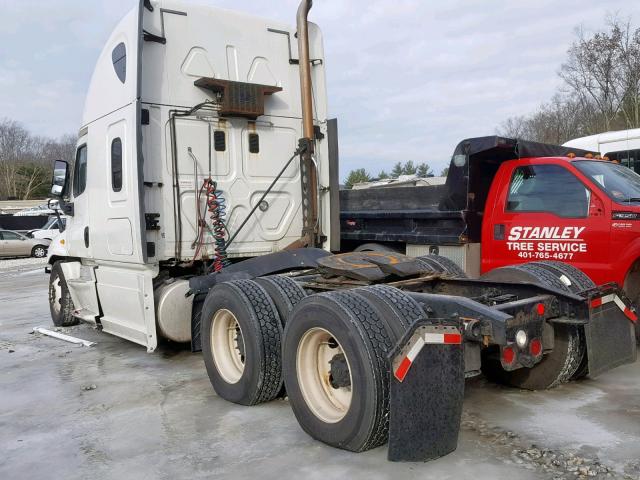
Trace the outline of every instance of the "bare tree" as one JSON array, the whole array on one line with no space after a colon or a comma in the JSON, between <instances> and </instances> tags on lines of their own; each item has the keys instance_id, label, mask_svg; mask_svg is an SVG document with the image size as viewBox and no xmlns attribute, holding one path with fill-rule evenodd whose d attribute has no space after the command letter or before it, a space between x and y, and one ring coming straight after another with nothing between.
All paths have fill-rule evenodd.
<instances>
[{"instance_id":1,"label":"bare tree","mask_svg":"<svg viewBox=\"0 0 640 480\"><path fill-rule=\"evenodd\" d=\"M633 29L629 21L624 24L617 26L621 32L620 41L618 46L619 68L619 73L616 77L618 84L616 90L620 96L621 109L627 128L636 128L640 127L640 28Z\"/></svg>"},{"instance_id":2,"label":"bare tree","mask_svg":"<svg viewBox=\"0 0 640 480\"><path fill-rule=\"evenodd\" d=\"M607 29L589 35L582 27L576 30L576 38L568 51L566 60L558 74L565 81L565 88L558 91L549 102L543 104L532 114L508 118L496 130L501 135L548 143L562 144L570 139L614 129L640 128L640 28L633 29L630 22L624 23L613 17L607 21Z\"/></svg>"},{"instance_id":3,"label":"bare tree","mask_svg":"<svg viewBox=\"0 0 640 480\"><path fill-rule=\"evenodd\" d=\"M73 165L76 149L76 137L73 135L64 135L59 138L54 140L50 139L47 139L43 146L43 154L46 161L50 162L53 160L64 160Z\"/></svg>"},{"instance_id":4,"label":"bare tree","mask_svg":"<svg viewBox=\"0 0 640 480\"><path fill-rule=\"evenodd\" d=\"M1 119L0 124L0 198L17 198L26 199L36 197L45 197L47 193L47 187L51 177L52 163L53 159L64 159L72 162L75 150L75 138L69 134L57 139L33 136L23 126L16 122L8 119Z\"/></svg>"},{"instance_id":5,"label":"bare tree","mask_svg":"<svg viewBox=\"0 0 640 480\"><path fill-rule=\"evenodd\" d=\"M22 127L19 123L8 119L0 120L0 181L2 182L0 190L8 197L18 198L17 181L19 166L18 161L24 157L28 149L31 139L28 131Z\"/></svg>"},{"instance_id":6,"label":"bare tree","mask_svg":"<svg viewBox=\"0 0 640 480\"><path fill-rule=\"evenodd\" d=\"M527 140L534 140L533 136L529 130L529 118L522 116L515 116L509 118L502 123L497 130L497 133L502 136L510 138L521 138Z\"/></svg>"},{"instance_id":7,"label":"bare tree","mask_svg":"<svg viewBox=\"0 0 640 480\"><path fill-rule=\"evenodd\" d=\"M571 46L568 52L568 59L562 66L559 75L577 96L594 103L600 113L601 121L601 127L605 130L609 130L612 122L620 111L623 97L617 77L621 61L620 54L620 47L623 35L622 29L618 23L613 20L610 32L597 32L589 38L583 28L576 29L577 39Z\"/></svg>"},{"instance_id":8,"label":"bare tree","mask_svg":"<svg viewBox=\"0 0 640 480\"><path fill-rule=\"evenodd\" d=\"M20 187L20 196L25 200L30 198L43 187L48 186L51 177L49 168L43 164L31 163L20 168L20 174L21 178Z\"/></svg>"}]
</instances>

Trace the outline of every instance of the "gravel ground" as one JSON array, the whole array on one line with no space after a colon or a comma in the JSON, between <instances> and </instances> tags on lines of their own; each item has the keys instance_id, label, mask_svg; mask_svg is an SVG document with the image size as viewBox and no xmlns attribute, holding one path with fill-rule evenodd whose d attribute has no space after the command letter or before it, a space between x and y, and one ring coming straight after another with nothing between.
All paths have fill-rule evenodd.
<instances>
[{"instance_id":1,"label":"gravel ground","mask_svg":"<svg viewBox=\"0 0 640 480\"><path fill-rule=\"evenodd\" d=\"M17 272L32 270L42 267L43 269L47 262L46 258L28 258L14 258L0 259L0 272L4 272L8 271Z\"/></svg>"},{"instance_id":2,"label":"gravel ground","mask_svg":"<svg viewBox=\"0 0 640 480\"><path fill-rule=\"evenodd\" d=\"M47 276L42 273L43 260L22 259L19 266L0 275L0 478L48 478L116 480L123 478L167 479L176 478L210 479L301 478L308 480L347 478L354 480L454 479L581 480L640 480L640 361L618 368L595 379L572 382L549 391L527 392L494 385L479 377L467 381L458 450L428 464L387 462L385 446L358 455L332 448L311 439L299 427L286 400L278 400L254 407L243 407L226 402L215 395L208 380L201 355L162 344L154 354L147 354L143 347L96 330L85 324L58 330L97 343L94 347L80 347L32 332L33 326L51 327L47 299Z\"/></svg>"}]
</instances>

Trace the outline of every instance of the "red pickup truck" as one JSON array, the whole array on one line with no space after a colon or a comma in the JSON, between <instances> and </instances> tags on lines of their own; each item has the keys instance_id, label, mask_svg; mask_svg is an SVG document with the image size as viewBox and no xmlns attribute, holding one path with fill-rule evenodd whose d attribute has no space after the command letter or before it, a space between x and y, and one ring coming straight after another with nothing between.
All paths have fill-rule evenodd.
<instances>
[{"instance_id":1,"label":"red pickup truck","mask_svg":"<svg viewBox=\"0 0 640 480\"><path fill-rule=\"evenodd\" d=\"M621 286L636 305L640 304L640 175L621 165L581 150L499 137L483 137L463 140L454 152L445 186L373 188L341 191L341 230L342 248L361 250L391 249L414 255L436 253L452 259L470 276L488 275L495 280L499 275L491 272L500 267L536 261L569 263L579 268L596 284L614 282Z\"/></svg>"}]
</instances>

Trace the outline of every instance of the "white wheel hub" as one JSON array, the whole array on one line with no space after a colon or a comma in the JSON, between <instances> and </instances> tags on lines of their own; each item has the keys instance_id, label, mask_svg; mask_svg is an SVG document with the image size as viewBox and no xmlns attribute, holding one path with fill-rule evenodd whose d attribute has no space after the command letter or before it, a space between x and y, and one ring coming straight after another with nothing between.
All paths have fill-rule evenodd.
<instances>
[{"instance_id":1,"label":"white wheel hub","mask_svg":"<svg viewBox=\"0 0 640 480\"><path fill-rule=\"evenodd\" d=\"M306 403L315 416L326 423L336 423L343 419L349 410L352 398L352 378L348 359L342 347L331 332L321 328L312 328L303 335L298 345L296 366L298 383ZM331 377L331 363L340 355L344 355L349 376L349 386L335 387Z\"/></svg>"},{"instance_id":2,"label":"white wheel hub","mask_svg":"<svg viewBox=\"0 0 640 480\"><path fill-rule=\"evenodd\" d=\"M229 384L234 384L238 382L243 374L245 366L245 347L241 328L234 314L230 311L226 309L220 309L215 313L211 324L210 341L213 360L217 370L221 377Z\"/></svg>"}]
</instances>

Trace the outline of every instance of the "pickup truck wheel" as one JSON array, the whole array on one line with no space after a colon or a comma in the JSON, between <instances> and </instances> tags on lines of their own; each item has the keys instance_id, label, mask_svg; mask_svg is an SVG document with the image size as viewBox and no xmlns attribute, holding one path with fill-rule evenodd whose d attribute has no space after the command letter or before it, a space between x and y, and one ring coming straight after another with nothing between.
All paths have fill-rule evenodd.
<instances>
[{"instance_id":1,"label":"pickup truck wheel","mask_svg":"<svg viewBox=\"0 0 640 480\"><path fill-rule=\"evenodd\" d=\"M554 272L565 285L567 290L573 293L578 293L596 287L596 284L582 271L572 265L561 262L551 261L542 261L533 263Z\"/></svg>"},{"instance_id":2,"label":"pickup truck wheel","mask_svg":"<svg viewBox=\"0 0 640 480\"><path fill-rule=\"evenodd\" d=\"M553 324L554 332L554 347L552 351L546 354L540 362L531 368L522 368L509 372L502 369L500 362L485 355L482 364L482 371L488 379L515 387L528 390L540 390L549 389L569 381L579 368L585 351L584 340L576 326L561 324Z\"/></svg>"},{"instance_id":3,"label":"pickup truck wheel","mask_svg":"<svg viewBox=\"0 0 640 480\"><path fill-rule=\"evenodd\" d=\"M50 312L53 324L58 327L67 327L79 324L79 320L72 315L75 309L60 263L56 262L51 269L49 284L48 298L49 297Z\"/></svg>"},{"instance_id":4,"label":"pickup truck wheel","mask_svg":"<svg viewBox=\"0 0 640 480\"><path fill-rule=\"evenodd\" d=\"M554 330L554 347L552 351L545 354L542 360L532 368L522 368L509 372L505 371L498 360L492 357L491 352L483 352L482 371L490 380L520 388L532 390L548 389L569 381L579 375L585 375L586 363L586 348L583 331L579 326L559 324L550 324ZM571 292L572 290L566 280L562 279L562 275L567 276L571 284L585 282L572 269L560 268L545 262L533 262L531 263L511 266L495 269L480 278L496 281L518 281L534 283L561 291Z\"/></svg>"},{"instance_id":5,"label":"pickup truck wheel","mask_svg":"<svg viewBox=\"0 0 640 480\"><path fill-rule=\"evenodd\" d=\"M360 452L384 444L388 438L389 392L389 370L387 355L392 346L387 326L365 298L352 291L342 291L312 295L302 300L294 310L292 318L285 328L283 347L283 368L285 385L293 411L302 429L314 438L332 446L352 451Z\"/></svg>"},{"instance_id":6,"label":"pickup truck wheel","mask_svg":"<svg viewBox=\"0 0 640 480\"><path fill-rule=\"evenodd\" d=\"M43 245L37 245L33 247L31 254L32 257L38 258L42 258L46 257L47 253L47 247Z\"/></svg>"},{"instance_id":7,"label":"pickup truck wheel","mask_svg":"<svg viewBox=\"0 0 640 480\"><path fill-rule=\"evenodd\" d=\"M239 280L219 284L210 290L203 305L201 317L201 332L203 356L207 372L214 389L219 396L229 401L244 405L253 405L271 400L276 397L282 388L281 349L282 326L275 306L265 290L256 282L249 280Z\"/></svg>"},{"instance_id":8,"label":"pickup truck wheel","mask_svg":"<svg viewBox=\"0 0 640 480\"><path fill-rule=\"evenodd\" d=\"M454 262L449 258L439 255L430 254L428 255L417 257L420 264L424 266L427 272L442 273L457 278L468 278L465 272Z\"/></svg>"},{"instance_id":9,"label":"pickup truck wheel","mask_svg":"<svg viewBox=\"0 0 640 480\"><path fill-rule=\"evenodd\" d=\"M567 289L574 293L579 293L597 287L594 281L578 268L566 263L553 261L535 262L546 268L558 272L563 283L568 283L562 278L563 274L569 281L569 285L567 285ZM570 380L578 380L584 378L588 375L588 357L585 351L585 353L579 367ZM586 349L586 340L584 336L584 330L580 327L579 332Z\"/></svg>"},{"instance_id":10,"label":"pickup truck wheel","mask_svg":"<svg viewBox=\"0 0 640 480\"><path fill-rule=\"evenodd\" d=\"M262 286L273 301L280 317L284 328L294 308L301 300L307 296L306 292L299 283L288 277L283 275L274 275L255 279L256 283Z\"/></svg>"}]
</instances>

